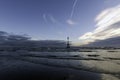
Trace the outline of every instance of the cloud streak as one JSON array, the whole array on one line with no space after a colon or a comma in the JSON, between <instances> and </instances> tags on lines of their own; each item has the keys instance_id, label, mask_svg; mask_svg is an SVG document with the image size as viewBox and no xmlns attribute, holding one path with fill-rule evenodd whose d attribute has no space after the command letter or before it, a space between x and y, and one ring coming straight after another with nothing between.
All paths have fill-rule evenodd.
<instances>
[{"instance_id":1,"label":"cloud streak","mask_svg":"<svg viewBox=\"0 0 120 80\"><path fill-rule=\"evenodd\" d=\"M48 22L47 17L47 15L45 14L43 14L43 18L46 23Z\"/></svg>"},{"instance_id":2,"label":"cloud streak","mask_svg":"<svg viewBox=\"0 0 120 80\"><path fill-rule=\"evenodd\" d=\"M48 14L43 14L43 19L45 22L46 23L50 22L51 23L57 23L58 22L52 15Z\"/></svg>"},{"instance_id":3,"label":"cloud streak","mask_svg":"<svg viewBox=\"0 0 120 80\"><path fill-rule=\"evenodd\" d=\"M69 19L68 21L67 19L67 23L70 25L73 25L77 23L75 22L74 21Z\"/></svg>"},{"instance_id":4,"label":"cloud streak","mask_svg":"<svg viewBox=\"0 0 120 80\"><path fill-rule=\"evenodd\" d=\"M73 4L72 11L71 10L70 20L72 18L75 10L75 6L76 6L78 0L75 0Z\"/></svg>"},{"instance_id":5,"label":"cloud streak","mask_svg":"<svg viewBox=\"0 0 120 80\"><path fill-rule=\"evenodd\" d=\"M49 15L49 18L52 23L57 23L57 20L51 15Z\"/></svg>"},{"instance_id":6,"label":"cloud streak","mask_svg":"<svg viewBox=\"0 0 120 80\"><path fill-rule=\"evenodd\" d=\"M67 21L68 24L71 25L75 25L76 23L76 22L72 20L74 13L76 5L78 0L74 0L71 12L70 17Z\"/></svg>"},{"instance_id":7,"label":"cloud streak","mask_svg":"<svg viewBox=\"0 0 120 80\"><path fill-rule=\"evenodd\" d=\"M94 42L98 40L104 40L110 38L119 37L120 35L120 5L117 6L112 8L109 8L103 11L97 16L95 20L96 24L96 29L91 32L88 32L83 35L80 37L79 36L79 40L83 41L83 44L88 44L92 42Z\"/></svg>"}]
</instances>

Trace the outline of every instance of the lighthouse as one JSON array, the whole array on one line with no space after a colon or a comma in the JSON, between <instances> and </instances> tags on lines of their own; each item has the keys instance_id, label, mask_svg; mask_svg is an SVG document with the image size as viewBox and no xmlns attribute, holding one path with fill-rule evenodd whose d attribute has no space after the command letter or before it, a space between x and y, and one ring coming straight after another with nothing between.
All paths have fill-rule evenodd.
<instances>
[{"instance_id":1,"label":"lighthouse","mask_svg":"<svg viewBox=\"0 0 120 80\"><path fill-rule=\"evenodd\" d=\"M69 37L67 37L67 44L66 48L69 49L70 48L70 44Z\"/></svg>"}]
</instances>

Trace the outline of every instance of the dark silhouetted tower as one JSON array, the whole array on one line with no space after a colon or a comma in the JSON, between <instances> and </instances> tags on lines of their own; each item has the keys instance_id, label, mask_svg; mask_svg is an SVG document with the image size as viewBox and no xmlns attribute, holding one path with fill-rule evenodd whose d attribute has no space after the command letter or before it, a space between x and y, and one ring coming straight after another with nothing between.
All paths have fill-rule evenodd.
<instances>
[{"instance_id":1,"label":"dark silhouetted tower","mask_svg":"<svg viewBox=\"0 0 120 80\"><path fill-rule=\"evenodd\" d=\"M69 37L67 37L67 47L65 48L69 49L70 48Z\"/></svg>"}]
</instances>

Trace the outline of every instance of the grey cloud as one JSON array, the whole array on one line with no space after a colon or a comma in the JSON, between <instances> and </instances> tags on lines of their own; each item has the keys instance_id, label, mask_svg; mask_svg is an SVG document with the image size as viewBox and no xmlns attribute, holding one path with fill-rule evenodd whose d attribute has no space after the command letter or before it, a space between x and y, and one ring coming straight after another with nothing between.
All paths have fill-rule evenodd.
<instances>
[{"instance_id":1,"label":"grey cloud","mask_svg":"<svg viewBox=\"0 0 120 80\"><path fill-rule=\"evenodd\" d=\"M25 35L22 35L10 34L6 32L2 31L0 31L0 47L4 46L17 47L25 47L30 48L34 47L32 48L37 47L66 47L66 42L65 41L57 40L35 40L29 39L31 38Z\"/></svg>"}]
</instances>

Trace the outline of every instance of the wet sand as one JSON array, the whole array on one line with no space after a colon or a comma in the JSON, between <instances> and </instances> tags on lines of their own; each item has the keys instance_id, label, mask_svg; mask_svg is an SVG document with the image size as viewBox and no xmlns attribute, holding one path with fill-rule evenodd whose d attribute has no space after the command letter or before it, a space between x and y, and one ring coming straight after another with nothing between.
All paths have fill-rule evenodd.
<instances>
[{"instance_id":1,"label":"wet sand","mask_svg":"<svg viewBox=\"0 0 120 80\"><path fill-rule=\"evenodd\" d=\"M33 53L16 55L15 53L6 53L0 54L0 80L120 80L119 67L119 53L117 53L115 54L118 56L113 56L115 53L110 55L107 54L107 55L100 54L100 56L87 56L88 54L90 55L94 55L95 53L59 53L39 53L41 52L35 53L35 52ZM110 57L115 58L115 59L111 61L110 59L106 59L106 57ZM117 61L116 59L117 57Z\"/></svg>"},{"instance_id":2,"label":"wet sand","mask_svg":"<svg viewBox=\"0 0 120 80\"><path fill-rule=\"evenodd\" d=\"M39 64L36 64L24 61L12 59L2 59L4 60L0 61L1 65L0 66L0 80L100 80L100 74L98 74L90 72L80 70L76 70L68 68L64 68L48 66Z\"/></svg>"}]
</instances>

